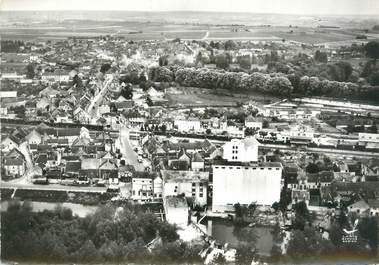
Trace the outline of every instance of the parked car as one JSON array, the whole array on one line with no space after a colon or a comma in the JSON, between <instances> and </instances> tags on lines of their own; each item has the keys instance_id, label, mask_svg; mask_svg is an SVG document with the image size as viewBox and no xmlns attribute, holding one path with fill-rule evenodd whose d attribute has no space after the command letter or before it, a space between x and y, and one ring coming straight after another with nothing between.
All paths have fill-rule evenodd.
<instances>
[{"instance_id":1,"label":"parked car","mask_svg":"<svg viewBox=\"0 0 379 265\"><path fill-rule=\"evenodd\" d=\"M142 164L143 160L142 156L138 156L137 160L140 164L141 162Z\"/></svg>"},{"instance_id":2,"label":"parked car","mask_svg":"<svg viewBox=\"0 0 379 265\"><path fill-rule=\"evenodd\" d=\"M68 179L62 179L61 181L61 185L74 185L76 184L76 180L71 178L66 178Z\"/></svg>"},{"instance_id":3,"label":"parked car","mask_svg":"<svg viewBox=\"0 0 379 265\"><path fill-rule=\"evenodd\" d=\"M106 191L112 193L120 193L120 187L114 185L110 185L107 189Z\"/></svg>"},{"instance_id":4,"label":"parked car","mask_svg":"<svg viewBox=\"0 0 379 265\"><path fill-rule=\"evenodd\" d=\"M79 185L89 185L90 183L91 182L87 179L89 178L83 177L79 177L77 181L75 182Z\"/></svg>"},{"instance_id":5,"label":"parked car","mask_svg":"<svg viewBox=\"0 0 379 265\"><path fill-rule=\"evenodd\" d=\"M99 180L98 182L97 180L96 186L101 187L105 187L106 183L106 180Z\"/></svg>"}]
</instances>

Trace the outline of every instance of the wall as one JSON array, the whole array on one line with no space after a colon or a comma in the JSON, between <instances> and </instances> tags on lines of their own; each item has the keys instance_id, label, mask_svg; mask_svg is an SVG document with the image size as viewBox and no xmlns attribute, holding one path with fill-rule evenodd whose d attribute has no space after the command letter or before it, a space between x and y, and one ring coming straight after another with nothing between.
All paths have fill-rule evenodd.
<instances>
[{"instance_id":1,"label":"wall","mask_svg":"<svg viewBox=\"0 0 379 265\"><path fill-rule=\"evenodd\" d=\"M282 168L273 168L265 167L266 168L257 167L228 166L213 166L213 211L222 210L227 204L234 205L235 203L248 204L255 202L260 205L269 205L280 200L281 182Z\"/></svg>"}]
</instances>

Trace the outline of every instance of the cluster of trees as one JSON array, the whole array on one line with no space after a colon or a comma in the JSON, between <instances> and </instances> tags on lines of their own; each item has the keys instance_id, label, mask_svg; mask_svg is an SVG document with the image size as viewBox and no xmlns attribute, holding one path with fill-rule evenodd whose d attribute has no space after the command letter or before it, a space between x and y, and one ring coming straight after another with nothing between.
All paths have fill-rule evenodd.
<instances>
[{"instance_id":1,"label":"cluster of trees","mask_svg":"<svg viewBox=\"0 0 379 265\"><path fill-rule=\"evenodd\" d=\"M355 45L347 48L341 48L341 51L357 52L361 54L365 54L369 60L365 63L359 64L362 66L353 68L353 67L348 61L341 61L333 63L328 63L328 53L317 50L312 58L305 54L299 54L288 60L279 60L268 62L268 72L281 72L287 74L293 74L299 76L316 76L320 78L332 81L345 82L362 83L362 77L363 79L363 83L367 83L373 86L379 86L379 68L376 63L376 61L379 57L379 42L375 41L371 41L363 46L359 46Z\"/></svg>"},{"instance_id":2,"label":"cluster of trees","mask_svg":"<svg viewBox=\"0 0 379 265\"><path fill-rule=\"evenodd\" d=\"M158 220L154 214L147 212L138 206L127 205L121 208L117 208L111 204L101 207L92 215L82 218L73 215L71 210L59 207L52 211L46 211L34 214L29 203L11 202L6 213L2 213L1 224L2 243L1 248L2 258L6 260L42 261L47 262L51 261L58 262L137 262L152 261L166 263L183 260L190 261L199 261L198 252L202 249L203 245L186 243L180 241L175 227L165 222ZM157 244L149 250L145 245L158 236L159 240Z\"/></svg>"},{"instance_id":3,"label":"cluster of trees","mask_svg":"<svg viewBox=\"0 0 379 265\"><path fill-rule=\"evenodd\" d=\"M175 81L182 86L193 87L200 87L214 89L218 88L230 90L249 90L266 93L272 93L278 95L287 96L292 93L293 88L288 78L282 74L274 74L270 75L257 72L250 74L239 72L226 72L206 69L184 68L180 68L174 72Z\"/></svg>"},{"instance_id":4,"label":"cluster of trees","mask_svg":"<svg viewBox=\"0 0 379 265\"><path fill-rule=\"evenodd\" d=\"M305 76L301 77L295 74L289 74L277 73L267 74L256 72L249 74L242 72L230 72L200 68L158 67L151 70L151 77L153 81L169 82L174 81L183 86L190 87L198 87L214 89L219 88L231 90L246 90L254 91L282 96L298 95L303 96L320 96L343 97L357 98L362 99L379 100L379 87L367 86L349 82L332 81L315 77L311 77ZM348 75L349 69L340 75ZM338 67L344 68L342 62ZM340 70L332 70L337 72Z\"/></svg>"},{"instance_id":5,"label":"cluster of trees","mask_svg":"<svg viewBox=\"0 0 379 265\"><path fill-rule=\"evenodd\" d=\"M20 47L24 46L26 44L22 41L18 40L1 40L1 48L2 52L7 53L13 53L18 52L20 51Z\"/></svg>"},{"instance_id":6,"label":"cluster of trees","mask_svg":"<svg viewBox=\"0 0 379 265\"><path fill-rule=\"evenodd\" d=\"M300 55L291 60L283 62L283 61L272 62L268 64L268 72L278 72L295 75L300 77L303 76L316 76L320 78L332 81L345 82L352 82L356 83L359 78L359 73L353 71L353 67L349 62L341 61L334 63L330 63L324 62L320 64L315 63L316 59L314 61L308 57L304 58L304 57Z\"/></svg>"},{"instance_id":7,"label":"cluster of trees","mask_svg":"<svg viewBox=\"0 0 379 265\"><path fill-rule=\"evenodd\" d=\"M327 231L330 235L325 238L318 228L312 225L314 217L308 210L305 202L300 202L294 205L295 214L294 225L294 229L291 234L291 237L288 243L287 256L279 258L286 259L303 261L305 260L309 262L314 261L319 261L323 259L329 259L333 257L353 258L357 256L363 258L376 258L379 239L378 236L378 221L376 217L364 217L359 220L357 235L357 241L349 243L343 242L343 236L346 235L343 231L344 228L351 229L351 223L358 218L352 214L348 215L342 210L340 215L336 218L331 219L331 226ZM280 255L280 252L275 254L277 259Z\"/></svg>"}]
</instances>

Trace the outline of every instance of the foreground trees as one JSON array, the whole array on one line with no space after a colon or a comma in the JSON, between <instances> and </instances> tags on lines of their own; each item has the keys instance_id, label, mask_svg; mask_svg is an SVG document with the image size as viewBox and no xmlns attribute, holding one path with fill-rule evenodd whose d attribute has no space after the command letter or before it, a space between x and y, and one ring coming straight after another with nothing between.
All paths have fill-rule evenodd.
<instances>
[{"instance_id":1,"label":"foreground trees","mask_svg":"<svg viewBox=\"0 0 379 265\"><path fill-rule=\"evenodd\" d=\"M73 215L71 210L59 207L52 211L46 211L39 213L32 213L30 205L26 202L22 204L16 202L11 202L7 212L2 213L1 227L2 241L1 247L2 259L9 260L42 261L67 262L124 262L158 260L165 262L176 260L186 257L192 260L198 259L196 250L199 246L188 244L180 241L175 227L165 222L158 220L152 213L148 213L136 206L129 205L119 208L109 205L101 207L92 215L82 218ZM158 236L159 242L151 251L145 245ZM168 257L167 253L173 253L167 261L163 258Z\"/></svg>"}]
</instances>

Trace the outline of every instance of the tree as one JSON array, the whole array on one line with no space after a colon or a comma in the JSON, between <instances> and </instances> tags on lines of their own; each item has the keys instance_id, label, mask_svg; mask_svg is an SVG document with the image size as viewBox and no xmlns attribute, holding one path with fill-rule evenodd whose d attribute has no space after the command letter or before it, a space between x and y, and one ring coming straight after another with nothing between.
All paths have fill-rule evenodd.
<instances>
[{"instance_id":1,"label":"tree","mask_svg":"<svg viewBox=\"0 0 379 265\"><path fill-rule=\"evenodd\" d=\"M328 62L328 58L326 53L324 52L320 52L322 51L317 50L315 53L314 57L315 61L323 63L327 63Z\"/></svg>"},{"instance_id":2,"label":"tree","mask_svg":"<svg viewBox=\"0 0 379 265\"><path fill-rule=\"evenodd\" d=\"M16 106L12 108L12 109L18 118L23 119L25 118L25 110L26 112L25 106Z\"/></svg>"},{"instance_id":3,"label":"tree","mask_svg":"<svg viewBox=\"0 0 379 265\"><path fill-rule=\"evenodd\" d=\"M77 251L76 255L82 263L83 262L89 262L96 261L99 257L97 253L98 253L98 249L97 251L96 247L91 240L87 240L81 248Z\"/></svg>"},{"instance_id":4,"label":"tree","mask_svg":"<svg viewBox=\"0 0 379 265\"><path fill-rule=\"evenodd\" d=\"M365 51L367 56L370 58L375 59L373 60L379 59L379 42L377 41L371 41L367 43L364 48Z\"/></svg>"},{"instance_id":5,"label":"tree","mask_svg":"<svg viewBox=\"0 0 379 265\"><path fill-rule=\"evenodd\" d=\"M378 221L376 217L366 217L361 219L358 226L359 232L359 233L363 238L367 240L370 247L372 251L376 253L378 249L379 238L378 235L379 232Z\"/></svg>"},{"instance_id":6,"label":"tree","mask_svg":"<svg viewBox=\"0 0 379 265\"><path fill-rule=\"evenodd\" d=\"M78 88L84 87L83 86L83 84L81 78L76 74L73 78L72 85L77 87Z\"/></svg>"},{"instance_id":7,"label":"tree","mask_svg":"<svg viewBox=\"0 0 379 265\"><path fill-rule=\"evenodd\" d=\"M31 63L29 63L26 68L26 77L29 79L33 79L35 75L35 68L33 64Z\"/></svg>"},{"instance_id":8,"label":"tree","mask_svg":"<svg viewBox=\"0 0 379 265\"><path fill-rule=\"evenodd\" d=\"M131 86L129 85L125 86L123 89L122 87L121 94L125 99L132 99L133 97L133 90Z\"/></svg>"},{"instance_id":9,"label":"tree","mask_svg":"<svg viewBox=\"0 0 379 265\"><path fill-rule=\"evenodd\" d=\"M256 130L252 128L246 128L245 131L245 135L247 136L251 136L255 134L256 132Z\"/></svg>"},{"instance_id":10,"label":"tree","mask_svg":"<svg viewBox=\"0 0 379 265\"><path fill-rule=\"evenodd\" d=\"M262 127L264 128L268 128L269 126L269 122L267 120L263 120Z\"/></svg>"},{"instance_id":11,"label":"tree","mask_svg":"<svg viewBox=\"0 0 379 265\"><path fill-rule=\"evenodd\" d=\"M211 129L207 128L209 129L206 129L206 134L208 134L208 135L212 133Z\"/></svg>"},{"instance_id":12,"label":"tree","mask_svg":"<svg viewBox=\"0 0 379 265\"><path fill-rule=\"evenodd\" d=\"M227 50L233 50L237 48L237 44L232 40L227 40L224 45L226 51Z\"/></svg>"},{"instance_id":13,"label":"tree","mask_svg":"<svg viewBox=\"0 0 379 265\"><path fill-rule=\"evenodd\" d=\"M322 256L333 252L335 248L333 244L328 240L323 239L318 231L311 227L307 227L304 231L298 230L293 231L290 239L288 243L287 254L292 258L300 261L311 258L322 258Z\"/></svg>"},{"instance_id":14,"label":"tree","mask_svg":"<svg viewBox=\"0 0 379 265\"><path fill-rule=\"evenodd\" d=\"M159 59L159 66L167 66L168 64L168 56L160 56Z\"/></svg>"},{"instance_id":15,"label":"tree","mask_svg":"<svg viewBox=\"0 0 379 265\"><path fill-rule=\"evenodd\" d=\"M150 96L147 96L146 100L146 104L149 106L153 106L154 105L152 100Z\"/></svg>"},{"instance_id":16,"label":"tree","mask_svg":"<svg viewBox=\"0 0 379 265\"><path fill-rule=\"evenodd\" d=\"M167 127L164 123L160 128L160 129L162 132L166 132L167 128Z\"/></svg>"},{"instance_id":17,"label":"tree","mask_svg":"<svg viewBox=\"0 0 379 265\"><path fill-rule=\"evenodd\" d=\"M248 243L239 243L236 249L236 264L240 265L251 264L252 260L256 257L256 252L254 246Z\"/></svg>"},{"instance_id":18,"label":"tree","mask_svg":"<svg viewBox=\"0 0 379 265\"><path fill-rule=\"evenodd\" d=\"M344 82L348 81L350 78L353 72L353 69L350 63L341 61L329 66L329 70L328 72L330 76L330 79L337 81Z\"/></svg>"},{"instance_id":19,"label":"tree","mask_svg":"<svg viewBox=\"0 0 379 265\"><path fill-rule=\"evenodd\" d=\"M215 57L215 62L217 67L220 68L226 69L228 68L230 63L231 63L231 59L229 54L220 54L216 56Z\"/></svg>"},{"instance_id":20,"label":"tree","mask_svg":"<svg viewBox=\"0 0 379 265\"><path fill-rule=\"evenodd\" d=\"M379 71L378 71L376 72L375 72L371 74L370 75L368 78L369 83L373 86L379 86Z\"/></svg>"},{"instance_id":21,"label":"tree","mask_svg":"<svg viewBox=\"0 0 379 265\"><path fill-rule=\"evenodd\" d=\"M314 163L309 163L306 168L306 172L313 174L318 173L320 170L318 165Z\"/></svg>"},{"instance_id":22,"label":"tree","mask_svg":"<svg viewBox=\"0 0 379 265\"><path fill-rule=\"evenodd\" d=\"M309 211L305 202L303 201L302 201L292 206L295 211L295 219L293 223L293 226L297 229L303 230L306 224L311 224L313 218Z\"/></svg>"},{"instance_id":23,"label":"tree","mask_svg":"<svg viewBox=\"0 0 379 265\"><path fill-rule=\"evenodd\" d=\"M111 65L108 63L106 63L102 65L100 69L100 72L104 74L111 68Z\"/></svg>"}]
</instances>

